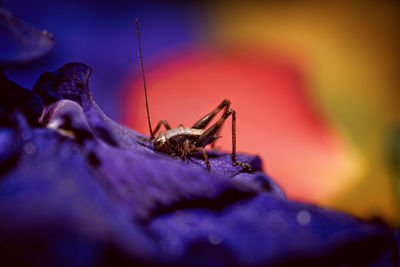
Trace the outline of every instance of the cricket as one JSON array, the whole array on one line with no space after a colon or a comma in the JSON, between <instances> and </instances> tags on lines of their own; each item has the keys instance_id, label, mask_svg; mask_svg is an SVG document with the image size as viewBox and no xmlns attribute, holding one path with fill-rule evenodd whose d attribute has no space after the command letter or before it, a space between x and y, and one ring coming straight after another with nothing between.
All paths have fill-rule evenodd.
<instances>
[{"instance_id":1,"label":"cricket","mask_svg":"<svg viewBox=\"0 0 400 267\"><path fill-rule=\"evenodd\" d=\"M232 116L232 165L234 166L239 165L248 171L252 170L251 164L237 161L236 156L236 113L230 106L231 102L227 99L223 100L216 108L196 122L191 128L184 127L183 125L180 125L176 128L172 128L166 120L161 120L152 131L152 129L148 104L147 90L141 47L141 40L139 26L139 20L136 18L136 24L139 46L139 54L145 95L145 99L150 136L146 141L153 141L154 150L165 153L173 157L179 157L183 159L190 156L194 153L201 152L208 170L211 170L207 152L204 147L210 144L213 146L216 139L221 138L218 135L224 123L229 116ZM207 129L206 128L212 120L222 109L223 111L221 118ZM158 132L163 124L166 130Z\"/></svg>"}]
</instances>

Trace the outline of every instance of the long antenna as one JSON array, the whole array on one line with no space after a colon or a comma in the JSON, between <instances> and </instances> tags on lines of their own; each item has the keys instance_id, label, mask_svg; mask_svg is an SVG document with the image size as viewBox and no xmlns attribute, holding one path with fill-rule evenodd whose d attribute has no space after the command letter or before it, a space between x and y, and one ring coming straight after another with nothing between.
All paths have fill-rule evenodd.
<instances>
[{"instance_id":1,"label":"long antenna","mask_svg":"<svg viewBox=\"0 0 400 267\"><path fill-rule=\"evenodd\" d=\"M153 131L152 130L150 117L148 105L147 94L147 90L145 76L144 68L143 63L141 48L141 42L139 26L139 22L138 18L136 18L136 22L138 37L139 48L139 52L141 67L143 81L145 94L145 100L146 104L147 116L148 120L149 128L151 139L154 139Z\"/></svg>"}]
</instances>

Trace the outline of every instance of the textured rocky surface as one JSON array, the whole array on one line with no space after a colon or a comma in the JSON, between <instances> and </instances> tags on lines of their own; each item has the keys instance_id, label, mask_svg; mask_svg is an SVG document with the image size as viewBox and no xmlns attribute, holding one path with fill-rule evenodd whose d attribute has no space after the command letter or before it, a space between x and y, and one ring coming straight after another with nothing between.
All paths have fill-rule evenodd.
<instances>
[{"instance_id":1,"label":"textured rocky surface","mask_svg":"<svg viewBox=\"0 0 400 267\"><path fill-rule=\"evenodd\" d=\"M39 95L45 105L39 126L28 122L24 112L13 109L2 112L9 122L0 129L0 259L7 264L33 264L43 266L78 266L127 264L181 266L274 266L282 265L305 266L361 266L377 264L389 265L397 261L397 247L392 230L379 221L364 221L343 213L289 200L276 183L261 170L261 160L256 156L240 154L237 159L252 164L254 172L244 172L240 166L232 167L230 153L210 152L211 172L207 171L201 157L194 156L185 162L154 151L151 144L140 139L140 134L110 120L94 102L88 86L91 69L82 63L70 63L53 72L43 74L34 87L33 96ZM10 103L18 103L19 97L17 93Z\"/></svg>"}]
</instances>

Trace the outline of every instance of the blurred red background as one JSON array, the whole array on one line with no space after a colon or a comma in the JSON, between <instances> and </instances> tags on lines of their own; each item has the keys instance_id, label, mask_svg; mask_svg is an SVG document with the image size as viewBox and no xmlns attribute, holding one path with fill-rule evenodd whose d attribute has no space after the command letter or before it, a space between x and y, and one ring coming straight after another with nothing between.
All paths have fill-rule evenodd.
<instances>
[{"instance_id":1,"label":"blurred red background","mask_svg":"<svg viewBox=\"0 0 400 267\"><path fill-rule=\"evenodd\" d=\"M334 207L365 217L380 216L391 222L396 220L395 190L396 178L387 163L386 137L399 124L398 89L398 78L394 71L398 66L398 51L395 44L399 44L398 30L399 22L396 11L400 11L397 3L387 1L378 3L342 2L332 4L326 3L293 2L261 4L257 2L228 4L210 4L207 23L210 31L204 35L209 44L198 47L180 48L163 57L146 62L151 114L153 124L164 118L174 127L181 123L190 126L225 98L229 98L238 115L238 149L243 152L261 155L263 162L263 167L283 188L290 198ZM127 92L124 96L124 121L141 132L148 133L144 103L143 86L135 69L128 81ZM230 126L226 126L217 145L226 152L231 150Z\"/></svg>"},{"instance_id":2,"label":"blurred red background","mask_svg":"<svg viewBox=\"0 0 400 267\"><path fill-rule=\"evenodd\" d=\"M239 151L261 155L264 169L276 179L291 197L306 201L316 201L327 198L338 193L346 185L354 183L354 179L349 173L353 174L354 164L347 146L340 136L315 108L307 93L308 84L301 70L303 66L299 60L275 52L270 54L254 53L254 51L234 50L197 50L184 55L176 54L153 68L147 74L149 82L149 94L151 115L154 126L159 120L166 119L174 128L181 123L189 127L214 108L225 98L232 100L232 108L237 111L237 142ZM126 98L126 120L135 129L148 134L147 121L142 81L134 79L133 86ZM218 140L217 147L226 151L231 152L231 120L227 120L222 134L223 138Z\"/></svg>"}]
</instances>

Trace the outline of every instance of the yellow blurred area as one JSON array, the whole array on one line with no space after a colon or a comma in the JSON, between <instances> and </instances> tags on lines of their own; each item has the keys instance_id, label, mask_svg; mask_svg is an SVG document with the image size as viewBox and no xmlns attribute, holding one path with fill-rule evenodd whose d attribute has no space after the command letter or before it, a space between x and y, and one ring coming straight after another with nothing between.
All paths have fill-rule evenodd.
<instances>
[{"instance_id":1,"label":"yellow blurred area","mask_svg":"<svg viewBox=\"0 0 400 267\"><path fill-rule=\"evenodd\" d=\"M258 50L277 50L298 56L304 63L304 72L311 87L307 88L317 108L326 116L349 145L349 154L345 158L350 168L345 163L342 171L347 172L348 179L353 179L356 183L344 183L338 176L338 181L343 184L342 189L329 196L319 195L315 201L320 204L340 209L365 218L379 216L394 224L398 219L394 191L394 180L389 170L386 153L388 133L396 125L400 125L400 76L398 72L400 63L400 3L393 1L338 1L334 2L300 1L288 1L263 3L251 2L222 2L210 5L212 40L219 47L235 46L242 47L252 47Z\"/></svg>"}]
</instances>

